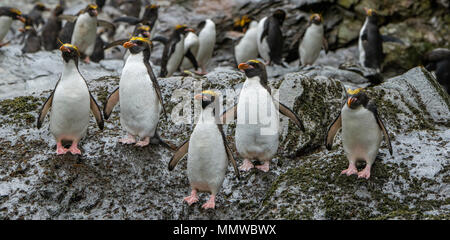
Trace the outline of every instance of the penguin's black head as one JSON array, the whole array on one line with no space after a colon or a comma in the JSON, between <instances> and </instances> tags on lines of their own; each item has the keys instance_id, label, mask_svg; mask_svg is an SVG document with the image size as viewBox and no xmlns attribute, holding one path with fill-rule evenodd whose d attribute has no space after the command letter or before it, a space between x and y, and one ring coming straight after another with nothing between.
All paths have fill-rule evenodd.
<instances>
[{"instance_id":1,"label":"penguin's black head","mask_svg":"<svg viewBox=\"0 0 450 240\"><path fill-rule=\"evenodd\" d=\"M188 28L187 25L183 24L184 25L176 25L175 28L175 32L180 35L181 34L187 34L189 32L195 32L192 28Z\"/></svg>"},{"instance_id":2,"label":"penguin's black head","mask_svg":"<svg viewBox=\"0 0 450 240\"><path fill-rule=\"evenodd\" d=\"M254 76L259 76L262 81L263 79L263 81L267 80L267 76L266 69L264 63L261 62L257 60L249 60L248 62L239 64L238 68L244 71L246 76L249 78L256 77Z\"/></svg>"},{"instance_id":3,"label":"penguin's black head","mask_svg":"<svg viewBox=\"0 0 450 240\"><path fill-rule=\"evenodd\" d=\"M74 60L77 64L80 54L78 49L75 45L67 44L63 44L60 48L61 53L62 51L62 56L65 62L69 62L70 60Z\"/></svg>"},{"instance_id":4,"label":"penguin's black head","mask_svg":"<svg viewBox=\"0 0 450 240\"><path fill-rule=\"evenodd\" d=\"M378 18L378 15L374 9L368 8L364 8L365 11L367 16L369 19L369 21L376 23Z\"/></svg>"},{"instance_id":5,"label":"penguin's black head","mask_svg":"<svg viewBox=\"0 0 450 240\"><path fill-rule=\"evenodd\" d=\"M233 28L236 30L241 31L245 33L247 31L252 20L252 18L247 15L243 15L241 18L237 18L234 22Z\"/></svg>"},{"instance_id":6,"label":"penguin's black head","mask_svg":"<svg viewBox=\"0 0 450 240\"><path fill-rule=\"evenodd\" d=\"M136 36L140 36L141 37L150 39L150 36L151 30L150 26L146 25L141 25L143 26L139 26L136 31L134 35Z\"/></svg>"},{"instance_id":7,"label":"penguin's black head","mask_svg":"<svg viewBox=\"0 0 450 240\"><path fill-rule=\"evenodd\" d=\"M94 17L98 15L98 11L97 10L98 6L95 4L90 4L85 8L85 12L90 13L88 14L92 17Z\"/></svg>"},{"instance_id":8,"label":"penguin's black head","mask_svg":"<svg viewBox=\"0 0 450 240\"><path fill-rule=\"evenodd\" d=\"M8 16L15 20L18 20L24 23L26 22L26 20L22 15L21 11L17 10L19 9L13 8L9 8L7 12L4 15Z\"/></svg>"},{"instance_id":9,"label":"penguin's black head","mask_svg":"<svg viewBox=\"0 0 450 240\"><path fill-rule=\"evenodd\" d=\"M97 0L95 1L99 9L102 9L104 7L106 0Z\"/></svg>"},{"instance_id":10,"label":"penguin's black head","mask_svg":"<svg viewBox=\"0 0 450 240\"><path fill-rule=\"evenodd\" d=\"M310 21L315 24L318 25L320 25L321 24L323 20L320 14L314 13L316 14L312 14L310 17Z\"/></svg>"},{"instance_id":11,"label":"penguin's black head","mask_svg":"<svg viewBox=\"0 0 450 240\"><path fill-rule=\"evenodd\" d=\"M50 9L46 7L43 3L38 2L38 3L35 4L34 7L35 10L44 11L49 11Z\"/></svg>"},{"instance_id":12,"label":"penguin's black head","mask_svg":"<svg viewBox=\"0 0 450 240\"><path fill-rule=\"evenodd\" d=\"M130 53L135 54L139 53L147 49L150 49L151 42L148 38L136 37L132 37L131 39L123 44L123 48L124 47L130 50Z\"/></svg>"},{"instance_id":13,"label":"penguin's black head","mask_svg":"<svg viewBox=\"0 0 450 240\"><path fill-rule=\"evenodd\" d=\"M159 9L159 5L155 4L149 4L151 5L147 5L146 8L146 9L150 9L154 11L157 11Z\"/></svg>"},{"instance_id":14,"label":"penguin's black head","mask_svg":"<svg viewBox=\"0 0 450 240\"><path fill-rule=\"evenodd\" d=\"M273 14L273 17L277 19L278 19L278 20L280 24L281 25L282 25L285 19L286 15L285 11L284 11L280 9L276 10Z\"/></svg>"},{"instance_id":15,"label":"penguin's black head","mask_svg":"<svg viewBox=\"0 0 450 240\"><path fill-rule=\"evenodd\" d=\"M347 106L352 109L355 109L359 107L360 106L367 106L369 99L368 97L362 88L359 88L354 90L350 89L346 92L350 95L349 96L347 100Z\"/></svg>"},{"instance_id":16,"label":"penguin's black head","mask_svg":"<svg viewBox=\"0 0 450 240\"><path fill-rule=\"evenodd\" d=\"M55 16L59 16L64 12L64 8L60 5L57 5L53 10L53 15Z\"/></svg>"},{"instance_id":17,"label":"penguin's black head","mask_svg":"<svg viewBox=\"0 0 450 240\"><path fill-rule=\"evenodd\" d=\"M25 28L20 28L19 31L25 33L36 33L36 31L33 26L29 25L27 26L23 27Z\"/></svg>"},{"instance_id":18,"label":"penguin's black head","mask_svg":"<svg viewBox=\"0 0 450 240\"><path fill-rule=\"evenodd\" d=\"M213 106L215 105L210 105L215 102L217 95L214 91L209 90L205 90L207 91L203 91L201 94L197 94L194 98L194 99L203 101L202 102L202 109L204 109L209 106Z\"/></svg>"}]
</instances>

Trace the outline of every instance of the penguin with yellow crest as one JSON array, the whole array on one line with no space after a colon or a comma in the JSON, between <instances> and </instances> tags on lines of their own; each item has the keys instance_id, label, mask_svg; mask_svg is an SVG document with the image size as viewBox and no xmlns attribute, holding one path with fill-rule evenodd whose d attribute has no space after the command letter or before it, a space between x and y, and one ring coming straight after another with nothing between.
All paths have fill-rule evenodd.
<instances>
[{"instance_id":1,"label":"penguin with yellow crest","mask_svg":"<svg viewBox=\"0 0 450 240\"><path fill-rule=\"evenodd\" d=\"M357 174L359 178L364 178L368 179L370 176L371 167L374 162L383 138L383 134L391 156L393 154L391 145L389 135L381 119L378 115L377 108L375 102L370 100L362 88L352 90L350 89L347 91L349 95L346 103L343 107L339 115L329 127L326 135L325 144L327 149L331 150L334 137L339 129L342 128L342 139L344 150L349 162L349 167L340 173L349 176L353 174ZM356 161L366 161L366 166L362 171L358 172L356 165Z\"/></svg>"}]
</instances>

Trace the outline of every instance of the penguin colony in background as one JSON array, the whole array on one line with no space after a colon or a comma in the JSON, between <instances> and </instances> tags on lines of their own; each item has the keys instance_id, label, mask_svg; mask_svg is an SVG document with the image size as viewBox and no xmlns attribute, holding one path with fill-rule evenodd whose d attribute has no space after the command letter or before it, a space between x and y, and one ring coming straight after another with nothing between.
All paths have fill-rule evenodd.
<instances>
[{"instance_id":1,"label":"penguin colony in background","mask_svg":"<svg viewBox=\"0 0 450 240\"><path fill-rule=\"evenodd\" d=\"M37 122L37 127L41 128L49 111L49 128L57 143L56 154L81 154L78 144L86 134L91 111L101 131L116 105L120 104L120 125L128 134L118 142L143 147L148 145L152 139L157 139L160 144L174 151L168 167L171 172L180 160L187 156L187 172L192 193L183 200L190 205L198 201L197 192L207 192L211 194L209 199L202 207L206 209L215 208L215 199L224 181L228 163L231 163L239 180L239 171L248 171L253 168L266 172L270 170L270 162L278 150L280 129L279 114L285 115L304 133L305 128L299 116L272 96L268 81L266 66L274 64L285 66L282 55L284 38L282 28L287 13L279 9L258 21L245 15L235 22L234 26L242 31L241 37L235 40L233 52L237 68L245 74L246 78L235 105L223 113L219 113L219 93L207 89L193 98L202 105L200 116L189 139L175 149L159 138L157 130L161 115L167 118L160 86L152 68L150 58L154 42L158 42L164 46L159 77L168 77L180 70L194 69L201 75L205 74L214 50L217 35L215 23L210 19L205 19L194 29L182 24L174 26L168 38L161 35L155 36L158 20L158 6L154 4L144 5L144 14L140 18L141 1L128 0L110 3L126 12L126 16L115 19L113 24L97 18L106 1L96 0L97 4L90 4L75 15L64 15L64 1L54 8L48 21L43 21L42 12L51 10L41 3L36 3L30 14L23 14L17 9L9 7L0 7L0 47L7 45L4 39L14 20L23 21L24 44L23 53L37 52L43 47L47 50L60 49L64 65L63 72L54 89L42 107ZM364 89L348 89L348 97L336 119L329 125L324 144L330 151L337 132L342 129L343 148L349 162L348 168L340 173L348 175L356 174L360 178L368 179L383 138L391 155L393 154L389 135L379 115L374 101L370 100ZM102 60L103 51L113 47L123 47L126 51L119 86L112 92L101 110L89 90L88 83L79 72L79 61ZM298 39L297 44L285 61L290 62L298 59L301 66L314 64L322 49L328 51L322 15L312 13L307 26ZM358 42L361 65L381 71L381 64L383 60L382 42L392 40L381 35L378 29L376 12L372 9L366 9L366 19L361 29ZM439 81L449 93L450 50L446 49L437 49L425 55L426 68L435 72ZM237 118L235 134L235 145L237 152L244 160L239 168L221 126ZM114 33L117 23L125 23L134 27L131 36L106 43L100 38L103 33ZM358 173L356 161L364 161L367 165ZM260 114L263 108L271 114ZM254 123L249 121L258 117L259 121ZM264 61L256 60L260 56Z\"/></svg>"}]
</instances>

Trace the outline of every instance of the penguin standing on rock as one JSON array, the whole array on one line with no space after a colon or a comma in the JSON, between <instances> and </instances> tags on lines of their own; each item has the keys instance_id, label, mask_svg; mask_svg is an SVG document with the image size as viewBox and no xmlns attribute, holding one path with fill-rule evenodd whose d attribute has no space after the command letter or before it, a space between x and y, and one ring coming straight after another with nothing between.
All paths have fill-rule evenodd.
<instances>
[{"instance_id":1,"label":"penguin standing on rock","mask_svg":"<svg viewBox=\"0 0 450 240\"><path fill-rule=\"evenodd\" d=\"M62 5L58 5L53 9L51 17L47 20L47 22L43 27L41 36L43 45L46 50L50 51L58 48L58 36L62 28L62 22L59 18L59 16L63 13L64 9L60 6Z\"/></svg>"},{"instance_id":2,"label":"penguin standing on rock","mask_svg":"<svg viewBox=\"0 0 450 240\"><path fill-rule=\"evenodd\" d=\"M313 14L310 18L309 24L305 31L298 49L300 58L300 65L312 65L316 60L319 56L321 49L323 48L328 52L328 45L326 40L324 36L324 27L322 23L322 17L318 14Z\"/></svg>"},{"instance_id":3,"label":"penguin standing on rock","mask_svg":"<svg viewBox=\"0 0 450 240\"><path fill-rule=\"evenodd\" d=\"M276 100L271 95L271 91L267 84L267 73L264 63L256 60L251 60L246 63L239 64L238 69L245 71L246 78L239 95L237 104L225 112L222 116L222 122L227 122L227 119L231 119L237 117L237 121L235 135L236 148L238 152L244 159L244 163L240 166L240 170L247 171L254 167L251 160L258 160L264 164L255 167L265 172L269 171L269 165L271 160L277 151L279 142L279 112L290 118L304 132L304 127L299 117L290 109Z\"/></svg>"},{"instance_id":4,"label":"penguin standing on rock","mask_svg":"<svg viewBox=\"0 0 450 240\"><path fill-rule=\"evenodd\" d=\"M372 9L363 8L367 15L366 19L360 31L358 42L359 54L359 58L360 64L364 67L376 69L379 73L381 71L381 67L384 57L383 52L383 48L382 44L383 42L383 38L379 31L378 26L378 20L377 13Z\"/></svg>"},{"instance_id":5,"label":"penguin standing on rock","mask_svg":"<svg viewBox=\"0 0 450 240\"><path fill-rule=\"evenodd\" d=\"M364 178L368 179L370 177L371 167L374 162L383 138L383 134L391 155L393 154L389 136L387 131L381 119L378 115L377 108L374 102L370 100L363 90L361 88L354 90L348 89L349 96L347 102L343 107L339 115L329 127L326 136L325 143L328 150L331 150L334 137L339 129L342 128L342 139L344 150L349 162L348 168L340 173L349 176L353 174L357 174L359 178ZM356 161L361 160L366 162L365 168L359 173L356 167Z\"/></svg>"},{"instance_id":6,"label":"penguin standing on rock","mask_svg":"<svg viewBox=\"0 0 450 240\"><path fill-rule=\"evenodd\" d=\"M41 39L38 35L36 31L33 27L34 26L27 26L24 28L18 30L22 32L25 34L25 43L23 48L22 49L22 53L33 53L37 52L41 50Z\"/></svg>"},{"instance_id":7,"label":"penguin standing on rock","mask_svg":"<svg viewBox=\"0 0 450 240\"><path fill-rule=\"evenodd\" d=\"M207 19L201 22L198 27L199 31L199 36L198 34L199 42L199 47L198 51L196 55L196 59L201 69L201 74L207 74L206 69L207 65L213 54L214 48L216 41L216 30L215 23L211 19Z\"/></svg>"},{"instance_id":8,"label":"penguin standing on rock","mask_svg":"<svg viewBox=\"0 0 450 240\"><path fill-rule=\"evenodd\" d=\"M237 43L234 48L234 53L236 64L249 61L249 60L256 59L258 56L257 34L257 30L258 22L256 21L251 21L248 28L245 32L244 36L242 38L238 39Z\"/></svg>"},{"instance_id":9,"label":"penguin standing on rock","mask_svg":"<svg viewBox=\"0 0 450 240\"><path fill-rule=\"evenodd\" d=\"M123 69L120 81L119 86L109 97L105 106L104 111L105 119L108 119L115 105L120 101L120 121L123 128L128 133L128 137L119 140L120 143L127 144L135 144L141 147L147 146L150 142L150 138L154 137L159 139L157 132L157 127L161 111L166 115L164 108L162 96L157 80L149 63L150 53L150 43L149 39L138 37L134 37L122 45L129 50L131 54L127 59ZM136 143L136 136L141 137L140 141Z\"/></svg>"},{"instance_id":10,"label":"penguin standing on rock","mask_svg":"<svg viewBox=\"0 0 450 240\"><path fill-rule=\"evenodd\" d=\"M282 54L284 38L281 28L286 16L286 14L283 10L279 9L274 12L272 16L261 19L258 25L257 32L257 43L259 54L266 62L267 66L272 63L279 65L282 65Z\"/></svg>"},{"instance_id":11,"label":"penguin standing on rock","mask_svg":"<svg viewBox=\"0 0 450 240\"><path fill-rule=\"evenodd\" d=\"M199 44L199 40L198 36L194 33L193 32L189 32L186 37L184 43L184 57L182 63L180 67L182 71L185 70L189 69L193 67L194 67L196 71L198 68L198 64L196 58L197 52L198 54Z\"/></svg>"},{"instance_id":12,"label":"penguin standing on rock","mask_svg":"<svg viewBox=\"0 0 450 240\"><path fill-rule=\"evenodd\" d=\"M215 208L215 198L219 190L223 183L227 169L228 161L232 163L238 179L239 179L239 171L235 160L229 147L221 124L218 124L218 116L216 110L218 107L218 98L215 92L208 90L196 95L195 99L201 101L202 109L197 123L188 141L184 142L177 150L169 163L169 171L172 171L177 164L186 154L188 155L187 164L187 173L192 191L190 196L183 198L190 205L198 201L197 192L208 192L211 194L209 199L202 207L205 209Z\"/></svg>"},{"instance_id":13,"label":"penguin standing on rock","mask_svg":"<svg viewBox=\"0 0 450 240\"><path fill-rule=\"evenodd\" d=\"M450 50L443 48L438 48L428 52L424 56L424 60L425 66L428 71L434 71L438 81L443 87L450 95Z\"/></svg>"},{"instance_id":14,"label":"penguin standing on rock","mask_svg":"<svg viewBox=\"0 0 450 240\"><path fill-rule=\"evenodd\" d=\"M8 44L8 42L6 43L2 43L2 41L7 34L10 29L13 20L19 20L25 24L26 20L22 15L22 14L18 9L9 7L0 7L0 48Z\"/></svg>"},{"instance_id":15,"label":"penguin standing on rock","mask_svg":"<svg viewBox=\"0 0 450 240\"><path fill-rule=\"evenodd\" d=\"M44 118L51 107L50 120L50 131L56 139L57 145L57 155L65 154L70 151L73 155L82 153L78 148L78 143L86 134L89 122L89 115L91 110L101 131L103 128L103 118L100 110L95 100L89 90L86 82L80 73L78 68L79 56L79 52L76 46L69 44L64 44L60 48L64 62L64 68L61 77L57 83L55 88L41 109L37 123L37 128L41 128ZM69 149L64 148L61 141L73 141Z\"/></svg>"},{"instance_id":16,"label":"penguin standing on rock","mask_svg":"<svg viewBox=\"0 0 450 240\"><path fill-rule=\"evenodd\" d=\"M189 32L194 32L194 29L189 28L185 25L177 25L169 40L160 36L153 38L154 41L159 41L164 43L164 48L162 56L161 66L160 77L170 77L179 67L182 62L184 55L184 45L185 35Z\"/></svg>"}]
</instances>

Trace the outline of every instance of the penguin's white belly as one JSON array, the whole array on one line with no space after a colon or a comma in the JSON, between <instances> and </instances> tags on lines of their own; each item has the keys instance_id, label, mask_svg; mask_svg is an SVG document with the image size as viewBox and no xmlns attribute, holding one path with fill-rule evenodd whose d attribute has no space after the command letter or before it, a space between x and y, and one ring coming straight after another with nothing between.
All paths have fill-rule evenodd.
<instances>
[{"instance_id":1,"label":"penguin's white belly","mask_svg":"<svg viewBox=\"0 0 450 240\"><path fill-rule=\"evenodd\" d=\"M153 137L159 120L159 115L161 110L161 106L145 66L142 62L141 64L134 63L131 55L128 59L122 72L121 79L119 85L120 119L122 127L130 134L141 137Z\"/></svg>"},{"instance_id":2,"label":"penguin's white belly","mask_svg":"<svg viewBox=\"0 0 450 240\"><path fill-rule=\"evenodd\" d=\"M313 24L307 30L303 39L299 47L299 51L301 59L301 63L304 64L312 64L315 62L319 55L322 48L323 34L323 28L320 27Z\"/></svg>"},{"instance_id":3,"label":"penguin's white belly","mask_svg":"<svg viewBox=\"0 0 450 240\"><path fill-rule=\"evenodd\" d=\"M366 28L368 23L368 20L367 17L364 23L362 28L361 28L358 40L359 58L360 64L365 67L365 56L366 58L365 50L362 43L362 36Z\"/></svg>"},{"instance_id":4,"label":"penguin's white belly","mask_svg":"<svg viewBox=\"0 0 450 240\"><path fill-rule=\"evenodd\" d=\"M192 188L196 188L200 191L210 192L216 195L223 182L227 168L227 157L226 152L221 134L216 124L213 122L211 123L201 123L197 124L190 138L188 153L187 174Z\"/></svg>"},{"instance_id":5,"label":"penguin's white belly","mask_svg":"<svg viewBox=\"0 0 450 240\"><path fill-rule=\"evenodd\" d=\"M93 53L95 45L96 37L97 23L97 19L94 17L90 17L87 13L79 16L76 22L73 33L71 44L77 46L80 52L85 54L89 56Z\"/></svg>"},{"instance_id":6,"label":"penguin's white belly","mask_svg":"<svg viewBox=\"0 0 450 240\"><path fill-rule=\"evenodd\" d=\"M196 57L198 52L199 46L199 40L195 33L189 32L184 42L184 54L186 54L188 50L190 50L192 54ZM181 69L183 70L193 68L193 64L191 62L187 57L183 57L183 60L181 65Z\"/></svg>"},{"instance_id":7,"label":"penguin's white belly","mask_svg":"<svg viewBox=\"0 0 450 240\"><path fill-rule=\"evenodd\" d=\"M197 55L197 60L199 65L205 67L208 62L212 56L216 40L216 32L214 23L210 20L207 20L207 22L203 30L200 32L199 37L199 47Z\"/></svg>"},{"instance_id":8,"label":"penguin's white belly","mask_svg":"<svg viewBox=\"0 0 450 240\"><path fill-rule=\"evenodd\" d=\"M382 134L380 129L372 112L366 109L361 107L355 110L350 109L345 105L341 112L342 122L342 133L344 150L349 157L356 159L361 159L373 162L378 152L382 139Z\"/></svg>"},{"instance_id":9,"label":"penguin's white belly","mask_svg":"<svg viewBox=\"0 0 450 240\"><path fill-rule=\"evenodd\" d=\"M0 41L2 41L7 34L10 29L12 22L13 21L11 17L3 16L1 16L0 19Z\"/></svg>"},{"instance_id":10,"label":"penguin's white belly","mask_svg":"<svg viewBox=\"0 0 450 240\"><path fill-rule=\"evenodd\" d=\"M54 93L50 116L50 130L56 139L77 140L81 139L86 133L89 121L90 107L90 98L89 91L85 82L80 76L70 76L70 79L61 79Z\"/></svg>"},{"instance_id":11,"label":"penguin's white belly","mask_svg":"<svg viewBox=\"0 0 450 240\"><path fill-rule=\"evenodd\" d=\"M258 23L257 32L257 43L259 55L266 61L269 61L270 59L270 58L269 54L270 50L267 40L267 36L262 39L262 41L261 42L261 37L263 33L264 29L264 24L267 19L267 17L265 17Z\"/></svg>"},{"instance_id":12,"label":"penguin's white belly","mask_svg":"<svg viewBox=\"0 0 450 240\"><path fill-rule=\"evenodd\" d=\"M237 64L241 63L246 62L249 60L256 59L258 56L258 48L256 40L257 38L257 29L253 28L248 30L244 36L240 41L235 47L235 56Z\"/></svg>"},{"instance_id":13,"label":"penguin's white belly","mask_svg":"<svg viewBox=\"0 0 450 240\"><path fill-rule=\"evenodd\" d=\"M166 66L167 70L167 77L170 77L177 69L180 65L184 55L184 37L182 37L182 39L176 44L175 49L175 50L171 56L170 56Z\"/></svg>"},{"instance_id":14,"label":"penguin's white belly","mask_svg":"<svg viewBox=\"0 0 450 240\"><path fill-rule=\"evenodd\" d=\"M245 82L240 94L237 111L237 121L235 137L236 141L236 147L239 154L248 159L270 160L275 154L278 148L279 120L278 113L268 92L259 84L248 84L246 87ZM267 98L267 100L262 100L263 98ZM265 109L261 107L265 105Z\"/></svg>"}]
</instances>

